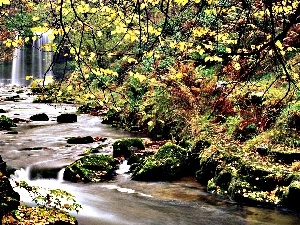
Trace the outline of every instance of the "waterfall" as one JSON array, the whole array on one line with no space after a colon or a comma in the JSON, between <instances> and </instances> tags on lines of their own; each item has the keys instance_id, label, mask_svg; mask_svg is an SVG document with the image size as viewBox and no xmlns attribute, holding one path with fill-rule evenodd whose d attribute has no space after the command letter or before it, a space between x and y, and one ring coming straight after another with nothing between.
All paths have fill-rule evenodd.
<instances>
[{"instance_id":1,"label":"waterfall","mask_svg":"<svg viewBox=\"0 0 300 225\"><path fill-rule=\"evenodd\" d=\"M13 52L12 72L11 75L11 84L14 85L21 85L21 75L25 72L21 70L24 68L22 64L23 62L22 55L23 57L22 51L23 53L24 49L18 48L16 48Z\"/></svg>"},{"instance_id":2,"label":"waterfall","mask_svg":"<svg viewBox=\"0 0 300 225\"><path fill-rule=\"evenodd\" d=\"M18 181L23 180L27 182L30 181L40 180L44 182L46 180L54 180L61 183L62 181L63 183L63 174L65 170L65 168L51 168L35 167L34 165L30 165L32 166L29 166L25 169L21 168L21 169L15 171L13 178Z\"/></svg>"},{"instance_id":3,"label":"waterfall","mask_svg":"<svg viewBox=\"0 0 300 225\"><path fill-rule=\"evenodd\" d=\"M46 32L44 33L37 33L35 34L37 38L33 42L31 47L23 46L15 49L13 53L13 59L11 73L11 85L18 85L18 86L30 84L31 80L26 81L26 76L32 76L33 79L41 79L47 76L53 76L53 72L51 66L52 62L53 54L50 50L44 47L51 42L48 37L48 33Z\"/></svg>"},{"instance_id":4,"label":"waterfall","mask_svg":"<svg viewBox=\"0 0 300 225\"><path fill-rule=\"evenodd\" d=\"M53 55L51 51L46 51L48 50L44 47L51 42L49 39L47 31L46 33L36 33L36 34L38 38L34 41L33 40L32 59L32 75L36 78L43 78L46 76L53 76L53 72L51 67L52 61L52 55Z\"/></svg>"}]
</instances>

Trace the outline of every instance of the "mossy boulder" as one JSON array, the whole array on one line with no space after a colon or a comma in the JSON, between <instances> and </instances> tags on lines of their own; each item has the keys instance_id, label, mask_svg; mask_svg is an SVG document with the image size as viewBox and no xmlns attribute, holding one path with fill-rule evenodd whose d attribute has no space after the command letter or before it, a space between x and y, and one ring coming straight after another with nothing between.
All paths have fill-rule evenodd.
<instances>
[{"instance_id":1,"label":"mossy boulder","mask_svg":"<svg viewBox=\"0 0 300 225\"><path fill-rule=\"evenodd\" d=\"M4 214L17 209L20 203L20 197L18 193L14 191L8 179L8 175L7 171L6 164L2 159L1 155L0 157L0 221Z\"/></svg>"},{"instance_id":2,"label":"mossy boulder","mask_svg":"<svg viewBox=\"0 0 300 225\"><path fill-rule=\"evenodd\" d=\"M114 158L121 157L128 158L137 150L144 150L145 148L144 144L142 139L138 138L125 138L127 139L123 139L115 141L113 145L113 156Z\"/></svg>"},{"instance_id":3,"label":"mossy boulder","mask_svg":"<svg viewBox=\"0 0 300 225\"><path fill-rule=\"evenodd\" d=\"M38 114L36 114L31 116L30 119L30 120L35 121L49 121L49 117L46 115L48 114L42 113Z\"/></svg>"},{"instance_id":4,"label":"mossy boulder","mask_svg":"<svg viewBox=\"0 0 300 225\"><path fill-rule=\"evenodd\" d=\"M70 144L82 144L93 143L94 141L93 137L89 136L82 137L78 136L79 137L71 137L67 139L67 143Z\"/></svg>"},{"instance_id":5,"label":"mossy boulder","mask_svg":"<svg viewBox=\"0 0 300 225\"><path fill-rule=\"evenodd\" d=\"M291 208L299 210L300 208L300 181L293 181L288 187L286 191L283 195L283 199L282 204Z\"/></svg>"},{"instance_id":6,"label":"mossy boulder","mask_svg":"<svg viewBox=\"0 0 300 225\"><path fill-rule=\"evenodd\" d=\"M205 185L206 185L209 180L213 178L216 174L217 166L219 172L223 169L219 168L227 166L225 165L231 163L236 163L239 159L225 151L221 150L217 150L212 153L208 154L201 154L200 156L199 165L199 169L196 173L196 175L197 181Z\"/></svg>"},{"instance_id":7,"label":"mossy boulder","mask_svg":"<svg viewBox=\"0 0 300 225\"><path fill-rule=\"evenodd\" d=\"M12 127L16 127L17 126L13 121L13 120L3 115L0 118L0 129L8 130Z\"/></svg>"},{"instance_id":8,"label":"mossy boulder","mask_svg":"<svg viewBox=\"0 0 300 225\"><path fill-rule=\"evenodd\" d=\"M60 123L72 123L77 122L77 115L75 114L62 114L57 117L57 122Z\"/></svg>"},{"instance_id":9,"label":"mossy boulder","mask_svg":"<svg viewBox=\"0 0 300 225\"><path fill-rule=\"evenodd\" d=\"M137 165L134 170L132 174L132 179L137 180L151 181L168 180L173 180L178 178L188 173L188 167L187 169L188 161L188 155L189 151L179 146L172 143L167 143L161 147L154 155L147 158Z\"/></svg>"},{"instance_id":10,"label":"mossy boulder","mask_svg":"<svg viewBox=\"0 0 300 225\"><path fill-rule=\"evenodd\" d=\"M234 177L230 182L228 186L228 195L231 199L236 201L239 202L245 202L246 200L246 198L244 196L245 193L252 192L253 190L253 186L248 182L238 177Z\"/></svg>"},{"instance_id":11,"label":"mossy boulder","mask_svg":"<svg viewBox=\"0 0 300 225\"><path fill-rule=\"evenodd\" d=\"M65 168L64 174L63 176L64 180L75 182L98 182L102 181L111 180L115 174L115 170L118 162L110 156L104 155L91 155L89 156L85 156L77 160L73 163Z\"/></svg>"}]
</instances>

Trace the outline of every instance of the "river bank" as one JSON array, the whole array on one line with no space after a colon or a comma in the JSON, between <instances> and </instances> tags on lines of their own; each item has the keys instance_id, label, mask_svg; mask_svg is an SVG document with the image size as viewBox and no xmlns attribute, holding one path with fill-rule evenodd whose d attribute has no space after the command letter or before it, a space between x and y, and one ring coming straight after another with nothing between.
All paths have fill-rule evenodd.
<instances>
[{"instance_id":1,"label":"river bank","mask_svg":"<svg viewBox=\"0 0 300 225\"><path fill-rule=\"evenodd\" d=\"M1 102L1 107L8 111L6 115L13 118L17 117L27 120L31 115L44 112L50 116L50 122L26 122L18 124L18 128L13 128L19 134L6 134L6 130L1 133L1 154L10 167L19 168L24 172L23 176L30 184L51 187L56 187L67 190L74 194L83 208L76 217L79 223L84 225L99 224L207 224L292 224L300 223L298 217L283 211L253 208L236 206L234 203L218 199L205 191L205 187L196 182L196 178L182 179L170 182L140 182L131 180L128 174L120 173L114 181L94 184L72 183L60 180L55 177L51 179L46 179L41 176L30 178L29 173L35 170L46 168L53 170L63 167L79 158L82 152L94 144L86 144L82 145L76 144L67 147L66 141L67 137L80 135L103 136L114 140L132 136L132 134L101 124L101 118L85 115L78 115L78 123L68 124L57 124L55 118L62 112L75 112L76 108L71 105L61 104L31 104L32 96L27 97L26 92L21 97L27 98L18 102L8 101ZM16 94L9 87L0 95L4 97ZM21 196L23 203L31 203L27 196ZM112 155L112 146L102 152ZM44 147L38 149L34 147Z\"/></svg>"}]
</instances>

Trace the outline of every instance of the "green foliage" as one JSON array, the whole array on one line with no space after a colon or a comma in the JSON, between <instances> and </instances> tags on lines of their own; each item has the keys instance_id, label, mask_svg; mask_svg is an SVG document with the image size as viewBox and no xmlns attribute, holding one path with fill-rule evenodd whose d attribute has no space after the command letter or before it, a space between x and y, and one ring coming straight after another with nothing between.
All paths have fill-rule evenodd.
<instances>
[{"instance_id":1,"label":"green foliage","mask_svg":"<svg viewBox=\"0 0 300 225\"><path fill-rule=\"evenodd\" d=\"M20 12L6 20L5 21L5 25L9 31L17 32L20 36L24 38L27 37L32 37L33 35L33 33L31 29L35 24L32 19L33 15L32 14L25 11L21 11L23 12Z\"/></svg>"},{"instance_id":2,"label":"green foliage","mask_svg":"<svg viewBox=\"0 0 300 225\"><path fill-rule=\"evenodd\" d=\"M13 120L3 115L0 118L0 129L4 129L7 130L11 128L11 127L15 127L17 126L13 121Z\"/></svg>"},{"instance_id":3,"label":"green foliage","mask_svg":"<svg viewBox=\"0 0 300 225\"><path fill-rule=\"evenodd\" d=\"M204 67L200 66L196 68L197 73L196 77L197 75L197 78L207 77L208 78L212 78L215 74L216 76L217 68L212 66L210 67Z\"/></svg>"},{"instance_id":4,"label":"green foliage","mask_svg":"<svg viewBox=\"0 0 300 225\"><path fill-rule=\"evenodd\" d=\"M234 133L237 129L241 121L241 119L239 117L235 116L229 116L226 120L225 125L227 128L227 132L229 136L230 134L230 136L234 134Z\"/></svg>"},{"instance_id":5,"label":"green foliage","mask_svg":"<svg viewBox=\"0 0 300 225\"><path fill-rule=\"evenodd\" d=\"M21 181L16 184L21 188L23 188L28 191L32 198L32 199L38 207L43 208L56 210L71 211L76 211L78 212L80 208L82 208L80 204L76 203L75 197L73 195L66 191L59 189L44 189L36 186L32 186L28 185L25 181Z\"/></svg>"},{"instance_id":6,"label":"green foliage","mask_svg":"<svg viewBox=\"0 0 300 225\"><path fill-rule=\"evenodd\" d=\"M33 221L41 223L54 223L59 221L62 222L67 222L71 224L75 224L76 220L75 218L69 215L69 212L75 211L78 212L82 208L80 204L77 203L74 196L68 192L60 189L47 189L35 186L29 186L24 180L19 182L15 182L17 187L25 189L28 192L36 206L34 207L21 206L19 209L12 212L14 216L18 221L18 223L26 223L29 221ZM5 220L9 220L8 218L4 220L4 224L10 224L5 222Z\"/></svg>"}]
</instances>

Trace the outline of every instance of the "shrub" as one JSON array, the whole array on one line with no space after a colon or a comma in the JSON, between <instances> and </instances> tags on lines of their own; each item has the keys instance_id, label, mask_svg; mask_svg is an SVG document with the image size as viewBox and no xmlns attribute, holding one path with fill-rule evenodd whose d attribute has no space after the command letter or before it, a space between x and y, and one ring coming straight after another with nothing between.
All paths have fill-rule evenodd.
<instances>
[{"instance_id":1,"label":"shrub","mask_svg":"<svg viewBox=\"0 0 300 225\"><path fill-rule=\"evenodd\" d=\"M13 120L3 115L0 118L0 129L4 129L7 130L11 128L11 127L15 127L17 126L13 121Z\"/></svg>"}]
</instances>

